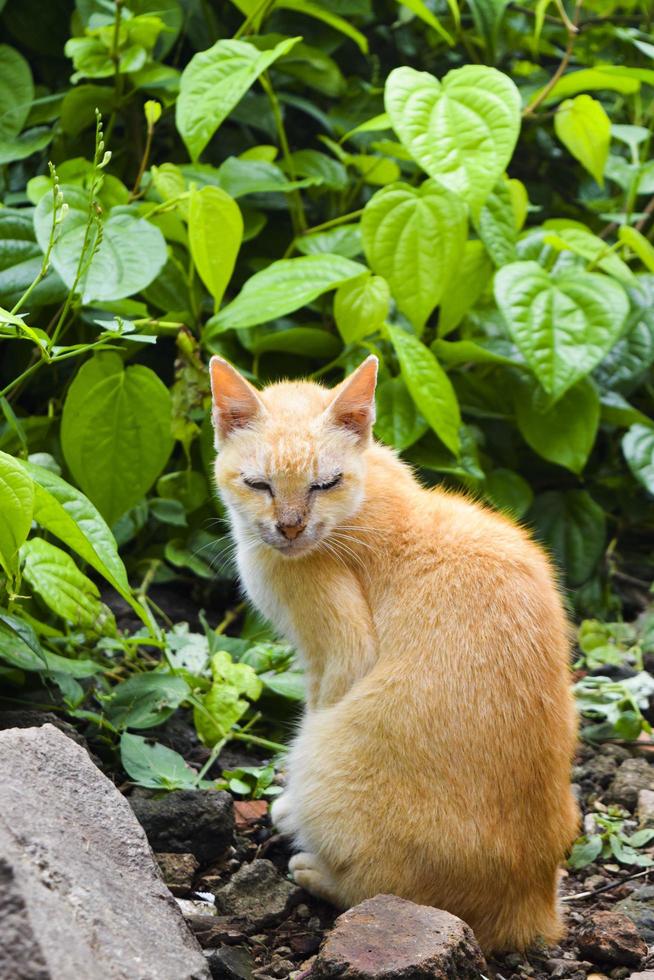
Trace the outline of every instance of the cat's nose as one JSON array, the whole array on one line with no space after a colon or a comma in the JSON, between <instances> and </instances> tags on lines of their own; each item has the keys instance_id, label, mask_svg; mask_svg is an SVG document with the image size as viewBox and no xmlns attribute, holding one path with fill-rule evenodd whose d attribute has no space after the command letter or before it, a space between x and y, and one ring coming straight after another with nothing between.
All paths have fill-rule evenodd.
<instances>
[{"instance_id":1,"label":"cat's nose","mask_svg":"<svg viewBox=\"0 0 654 980\"><path fill-rule=\"evenodd\" d=\"M297 522L290 524L280 522L276 525L278 530L283 536L289 540L294 540L301 534L305 527L305 524L301 522Z\"/></svg>"}]
</instances>

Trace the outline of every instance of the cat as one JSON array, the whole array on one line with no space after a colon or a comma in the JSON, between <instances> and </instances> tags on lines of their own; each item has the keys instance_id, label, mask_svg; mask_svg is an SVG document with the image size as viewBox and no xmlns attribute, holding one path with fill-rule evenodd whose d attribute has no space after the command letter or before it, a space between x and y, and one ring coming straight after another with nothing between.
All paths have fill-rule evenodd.
<instances>
[{"instance_id":1,"label":"cat","mask_svg":"<svg viewBox=\"0 0 654 980\"><path fill-rule=\"evenodd\" d=\"M252 603L297 650L307 673L306 713L288 755L288 786L272 807L272 821L301 848L289 864L297 885L342 909L383 892L447 910L468 922L485 952L525 948L539 938L552 943L563 933L557 903L558 867L577 832L578 813L568 782L577 726L569 685L569 628L549 561L539 546L515 522L458 493L422 487L393 450L372 440L377 359L370 356L333 391L309 381L279 382L258 391L224 360L214 356L210 366L217 452L215 481L231 522L241 582Z\"/></svg>"}]
</instances>

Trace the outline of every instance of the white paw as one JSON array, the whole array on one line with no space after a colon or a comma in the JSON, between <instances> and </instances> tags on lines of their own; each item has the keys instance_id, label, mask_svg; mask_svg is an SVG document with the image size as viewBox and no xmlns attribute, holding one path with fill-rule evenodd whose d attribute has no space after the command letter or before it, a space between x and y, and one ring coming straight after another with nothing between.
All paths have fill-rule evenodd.
<instances>
[{"instance_id":1,"label":"white paw","mask_svg":"<svg viewBox=\"0 0 654 980\"><path fill-rule=\"evenodd\" d=\"M289 862L289 868L297 885L313 895L337 907L341 906L331 877L318 857L310 852L300 852L292 857Z\"/></svg>"},{"instance_id":2,"label":"white paw","mask_svg":"<svg viewBox=\"0 0 654 980\"><path fill-rule=\"evenodd\" d=\"M283 793L275 799L271 806L270 813L271 820L274 826L283 834L292 834L296 832L296 828L292 816L292 806L288 793Z\"/></svg>"}]
</instances>

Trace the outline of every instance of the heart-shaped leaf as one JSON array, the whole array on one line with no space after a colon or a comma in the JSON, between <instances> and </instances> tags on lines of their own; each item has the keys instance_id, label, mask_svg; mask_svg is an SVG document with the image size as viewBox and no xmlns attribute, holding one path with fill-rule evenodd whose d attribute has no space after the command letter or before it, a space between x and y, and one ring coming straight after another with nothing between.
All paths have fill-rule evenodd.
<instances>
[{"instance_id":1,"label":"heart-shaped leaf","mask_svg":"<svg viewBox=\"0 0 654 980\"><path fill-rule=\"evenodd\" d=\"M544 389L556 399L560 398L571 386L591 372L620 336L629 305L627 295L619 283L601 274L589 273L577 268L550 273L535 261L524 261L510 264L497 272L495 280L495 296L513 338Z\"/></svg>"},{"instance_id":2,"label":"heart-shaped leaf","mask_svg":"<svg viewBox=\"0 0 654 980\"><path fill-rule=\"evenodd\" d=\"M387 280L400 310L405 313L419 332L447 289L462 257L467 235L467 219L465 206L459 199L435 181L427 181L417 188L400 182L383 188L374 195L366 206L361 223L364 251L373 270Z\"/></svg>"},{"instance_id":3,"label":"heart-shaped leaf","mask_svg":"<svg viewBox=\"0 0 654 980\"><path fill-rule=\"evenodd\" d=\"M510 161L520 129L520 94L511 79L496 69L486 66L468 65L451 71L440 81L430 74L405 67L396 68L388 77L385 92L385 105L395 130L401 141L427 173L464 198L475 214L483 204Z\"/></svg>"},{"instance_id":4,"label":"heart-shaped leaf","mask_svg":"<svg viewBox=\"0 0 654 980\"><path fill-rule=\"evenodd\" d=\"M521 434L532 449L545 459L565 467L575 473L581 473L594 444L600 415L600 404L596 388L590 380L584 379L567 391L552 407L546 405L547 397L543 390L533 382L518 385L515 392L516 418Z\"/></svg>"},{"instance_id":5,"label":"heart-shaped leaf","mask_svg":"<svg viewBox=\"0 0 654 980\"><path fill-rule=\"evenodd\" d=\"M625 458L634 476L650 493L654 495L654 431L650 428L639 424L632 426L624 436L622 442L622 447Z\"/></svg>"}]
</instances>

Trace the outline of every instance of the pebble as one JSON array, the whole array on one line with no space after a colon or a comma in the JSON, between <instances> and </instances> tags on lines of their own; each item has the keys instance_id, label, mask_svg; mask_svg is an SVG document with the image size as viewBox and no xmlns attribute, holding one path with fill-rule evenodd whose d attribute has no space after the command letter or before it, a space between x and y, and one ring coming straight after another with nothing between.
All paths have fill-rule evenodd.
<instances>
[{"instance_id":1,"label":"pebble","mask_svg":"<svg viewBox=\"0 0 654 980\"><path fill-rule=\"evenodd\" d=\"M589 915L579 931L577 942L582 955L595 962L611 966L639 966L647 952L647 947L633 923L626 915L617 912L601 911Z\"/></svg>"},{"instance_id":2,"label":"pebble","mask_svg":"<svg viewBox=\"0 0 654 980\"><path fill-rule=\"evenodd\" d=\"M191 890L194 876L199 867L198 862L193 854L188 853L182 854L166 852L161 852L154 855L163 877L165 883L173 895L183 897Z\"/></svg>"}]
</instances>

